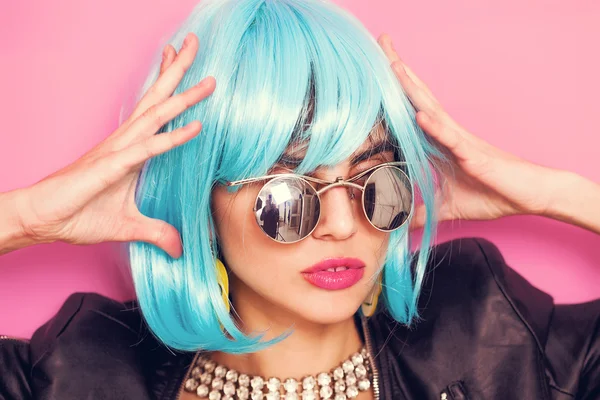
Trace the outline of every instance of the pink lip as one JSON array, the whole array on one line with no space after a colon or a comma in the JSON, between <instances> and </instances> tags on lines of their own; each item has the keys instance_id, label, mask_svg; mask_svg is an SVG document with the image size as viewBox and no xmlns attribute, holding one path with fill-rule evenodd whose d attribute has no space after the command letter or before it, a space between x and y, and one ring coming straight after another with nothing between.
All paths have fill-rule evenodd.
<instances>
[{"instance_id":1,"label":"pink lip","mask_svg":"<svg viewBox=\"0 0 600 400\"><path fill-rule=\"evenodd\" d=\"M350 287L357 283L363 277L365 264L361 260L352 258L329 258L309 268L302 271L303 277L310 283L320 288L331 290L338 290ZM335 272L327 271L329 268L346 267L346 270Z\"/></svg>"}]
</instances>

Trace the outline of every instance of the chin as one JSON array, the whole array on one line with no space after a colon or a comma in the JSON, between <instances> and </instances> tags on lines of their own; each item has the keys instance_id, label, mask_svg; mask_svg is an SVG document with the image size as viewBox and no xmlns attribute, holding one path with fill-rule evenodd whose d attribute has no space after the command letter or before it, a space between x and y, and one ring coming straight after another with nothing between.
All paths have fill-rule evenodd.
<instances>
[{"instance_id":1,"label":"chin","mask_svg":"<svg viewBox=\"0 0 600 400\"><path fill-rule=\"evenodd\" d=\"M326 303L315 301L314 303L309 300L305 299L302 309L296 310L294 312L308 322L325 325L336 324L347 320L353 317L360 307L360 303L349 301L340 302L336 301L331 301Z\"/></svg>"},{"instance_id":2,"label":"chin","mask_svg":"<svg viewBox=\"0 0 600 400\"><path fill-rule=\"evenodd\" d=\"M371 288L365 287L363 281L352 287L340 290L326 290L313 287L305 288L299 291L294 290L294 294L286 299L285 304L280 304L293 314L308 322L326 325L339 323L352 318L358 310L369 293ZM291 290L287 292L291 294Z\"/></svg>"}]
</instances>

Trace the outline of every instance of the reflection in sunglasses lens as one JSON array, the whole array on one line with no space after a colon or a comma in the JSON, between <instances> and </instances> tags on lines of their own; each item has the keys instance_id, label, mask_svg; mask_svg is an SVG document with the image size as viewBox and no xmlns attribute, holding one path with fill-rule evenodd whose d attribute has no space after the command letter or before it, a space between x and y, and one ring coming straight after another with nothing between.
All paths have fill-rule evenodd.
<instances>
[{"instance_id":1,"label":"reflection in sunglasses lens","mask_svg":"<svg viewBox=\"0 0 600 400\"><path fill-rule=\"evenodd\" d=\"M315 227L319 218L320 206L318 197L313 187L306 180L296 177L281 177L270 180L261 190L258 195L255 206L255 214L258 224L267 235L279 242L292 243L300 240L309 235Z\"/></svg>"},{"instance_id":2,"label":"reflection in sunglasses lens","mask_svg":"<svg viewBox=\"0 0 600 400\"><path fill-rule=\"evenodd\" d=\"M281 243L294 243L311 234L319 221L320 209L319 197L311 184L302 178L293 176L276 177L267 182L259 192L254 209L256 220L261 229L271 238ZM383 167L370 174L366 182L363 198L363 205L364 213L373 226L382 231L391 231L398 228L404 224L410 214L413 199L409 178L401 169L393 167Z\"/></svg>"},{"instance_id":3,"label":"reflection in sunglasses lens","mask_svg":"<svg viewBox=\"0 0 600 400\"><path fill-rule=\"evenodd\" d=\"M371 174L366 183L363 203L365 214L369 220L376 228L386 231L391 231L402 226L409 216L411 211L412 199L412 192L410 182L406 174L398 168L392 167L382 167Z\"/></svg>"}]
</instances>

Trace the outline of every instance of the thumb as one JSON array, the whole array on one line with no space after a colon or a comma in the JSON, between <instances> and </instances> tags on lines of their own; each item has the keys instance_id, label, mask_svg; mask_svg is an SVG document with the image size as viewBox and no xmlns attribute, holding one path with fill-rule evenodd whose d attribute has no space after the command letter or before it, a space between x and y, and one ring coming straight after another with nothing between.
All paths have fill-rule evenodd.
<instances>
[{"instance_id":1,"label":"thumb","mask_svg":"<svg viewBox=\"0 0 600 400\"><path fill-rule=\"evenodd\" d=\"M172 258L179 258L183 252L181 239L179 233L175 227L163 220L151 218L141 215L133 224L130 228L131 235L134 236L128 240L142 241L152 244L160 248L169 254Z\"/></svg>"}]
</instances>

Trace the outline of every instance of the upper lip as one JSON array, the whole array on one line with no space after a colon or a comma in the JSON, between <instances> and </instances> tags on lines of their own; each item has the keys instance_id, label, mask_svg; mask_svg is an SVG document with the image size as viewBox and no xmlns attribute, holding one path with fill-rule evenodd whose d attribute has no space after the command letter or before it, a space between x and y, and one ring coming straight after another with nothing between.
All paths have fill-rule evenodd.
<instances>
[{"instance_id":1,"label":"upper lip","mask_svg":"<svg viewBox=\"0 0 600 400\"><path fill-rule=\"evenodd\" d=\"M318 263L302 271L302 273L312 273L326 270L331 268L335 268L344 266L350 269L357 269L365 267L365 263L359 259L353 258L339 257L341 258L329 258L325 259Z\"/></svg>"}]
</instances>

